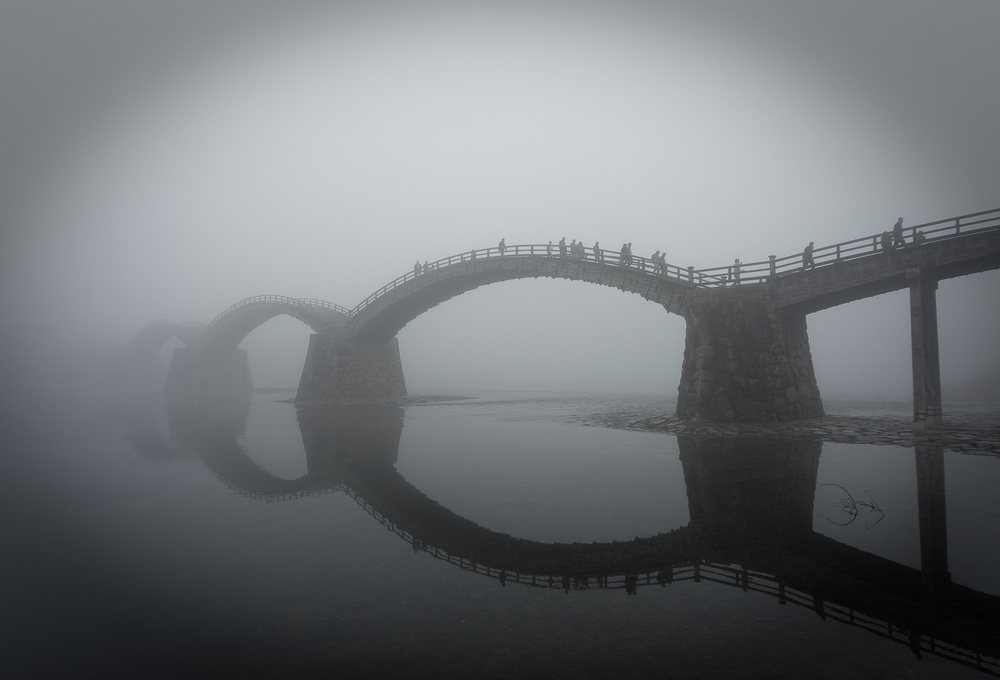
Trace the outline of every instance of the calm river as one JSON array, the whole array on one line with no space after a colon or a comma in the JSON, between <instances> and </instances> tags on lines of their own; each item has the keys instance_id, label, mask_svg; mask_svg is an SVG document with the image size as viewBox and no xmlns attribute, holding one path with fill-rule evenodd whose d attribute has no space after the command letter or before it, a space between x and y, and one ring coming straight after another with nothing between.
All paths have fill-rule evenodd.
<instances>
[{"instance_id":1,"label":"calm river","mask_svg":"<svg viewBox=\"0 0 1000 680\"><path fill-rule=\"evenodd\" d=\"M375 677L380 678L980 678L1000 675L1000 459L931 449L766 440L689 438L620 429L628 422L673 410L673 400L657 397L483 393L392 408L295 410L289 393L262 393L246 405L186 406L152 398L110 402L75 395L21 401L4 410L2 468L4 526L1 678ZM827 411L847 414L899 407L832 402Z\"/></svg>"}]
</instances>

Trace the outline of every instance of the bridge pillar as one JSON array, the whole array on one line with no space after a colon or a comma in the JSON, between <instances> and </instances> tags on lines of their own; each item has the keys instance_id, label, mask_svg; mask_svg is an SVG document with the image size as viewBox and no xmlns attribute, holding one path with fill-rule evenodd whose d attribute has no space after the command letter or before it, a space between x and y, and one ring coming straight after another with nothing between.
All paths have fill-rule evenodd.
<instances>
[{"instance_id":1,"label":"bridge pillar","mask_svg":"<svg viewBox=\"0 0 1000 680\"><path fill-rule=\"evenodd\" d=\"M677 438L689 506L690 526L702 540L703 558L724 563L759 564L773 546L796 541L812 534L815 511L815 495L822 442L815 440L747 439L716 437L694 437L684 435Z\"/></svg>"},{"instance_id":2,"label":"bridge pillar","mask_svg":"<svg viewBox=\"0 0 1000 680\"><path fill-rule=\"evenodd\" d=\"M164 391L168 396L190 398L245 397L253 391L253 387L246 350L238 348L227 350L209 350L193 347L177 347L174 351L167 377Z\"/></svg>"},{"instance_id":3,"label":"bridge pillar","mask_svg":"<svg viewBox=\"0 0 1000 680\"><path fill-rule=\"evenodd\" d=\"M944 456L942 447L924 444L915 446L917 476L918 510L921 557L922 584L925 594L932 595L937 588L951 581L948 562L946 504Z\"/></svg>"},{"instance_id":4,"label":"bridge pillar","mask_svg":"<svg viewBox=\"0 0 1000 680\"><path fill-rule=\"evenodd\" d=\"M937 325L936 298L937 280L918 268L908 268L906 274L909 284L910 295L914 420L916 429L930 429L940 425L942 417L942 403L940 383L940 364Z\"/></svg>"},{"instance_id":5,"label":"bridge pillar","mask_svg":"<svg viewBox=\"0 0 1000 680\"><path fill-rule=\"evenodd\" d=\"M688 302L686 341L676 413L679 417L741 423L784 421L821 417L824 413L811 359L805 315L781 312L775 308L773 291L769 283L721 289L705 289L689 293Z\"/></svg>"},{"instance_id":6,"label":"bridge pillar","mask_svg":"<svg viewBox=\"0 0 1000 680\"><path fill-rule=\"evenodd\" d=\"M296 404L380 404L397 403L407 396L397 338L381 343L369 343L352 340L347 324L339 324L311 337L296 398Z\"/></svg>"}]
</instances>

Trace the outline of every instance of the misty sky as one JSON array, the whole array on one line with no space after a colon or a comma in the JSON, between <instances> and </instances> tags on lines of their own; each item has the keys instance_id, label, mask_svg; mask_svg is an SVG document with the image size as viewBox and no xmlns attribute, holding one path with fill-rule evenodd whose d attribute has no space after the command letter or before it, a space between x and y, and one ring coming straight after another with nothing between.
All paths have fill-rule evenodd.
<instances>
[{"instance_id":1,"label":"misty sky","mask_svg":"<svg viewBox=\"0 0 1000 680\"><path fill-rule=\"evenodd\" d=\"M1000 135L997 130L1000 2L907 0L628 2L269 2L245 0L0 0L0 302L5 333L52 333L75 343L122 343L153 318L207 322L230 304L258 293L320 298L350 307L413 265L477 247L577 238L615 250L629 240L638 256L664 250L670 263L701 268L797 253L810 240L819 246L887 230L900 215L910 224L1000 207ZM466 388L606 390L676 394L684 343L684 321L635 296L575 281L530 280L491 285L445 303L412 322L398 335L410 393ZM819 386L824 396L910 397L909 308L905 290L808 316ZM1000 273L943 281L938 294L944 384L964 379L1000 361ZM246 340L257 386L296 385L310 331L298 321L279 317Z\"/></svg>"}]
</instances>

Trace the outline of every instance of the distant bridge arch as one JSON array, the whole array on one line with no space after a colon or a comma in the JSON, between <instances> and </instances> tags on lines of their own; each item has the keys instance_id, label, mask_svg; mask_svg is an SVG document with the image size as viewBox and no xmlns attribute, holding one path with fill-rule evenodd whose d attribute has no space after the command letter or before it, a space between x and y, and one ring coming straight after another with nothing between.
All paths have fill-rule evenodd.
<instances>
[{"instance_id":1,"label":"distant bridge arch","mask_svg":"<svg viewBox=\"0 0 1000 680\"><path fill-rule=\"evenodd\" d=\"M338 322L346 322L350 311L333 303L318 299L289 297L277 295L260 295L239 301L222 312L205 327L200 344L202 349L209 352L235 350L251 332L272 318L282 315L290 316L303 322L318 334Z\"/></svg>"},{"instance_id":2,"label":"distant bridge arch","mask_svg":"<svg viewBox=\"0 0 1000 680\"><path fill-rule=\"evenodd\" d=\"M334 326L343 325L348 320L348 310L333 303L322 300L271 295L263 295L244 299L230 306L205 327L197 343L175 351L167 377L165 391L168 395L190 397L219 396L244 396L251 392L253 387L246 350L239 347L246 336L265 322L277 316L288 315L301 321L318 334Z\"/></svg>"}]
</instances>

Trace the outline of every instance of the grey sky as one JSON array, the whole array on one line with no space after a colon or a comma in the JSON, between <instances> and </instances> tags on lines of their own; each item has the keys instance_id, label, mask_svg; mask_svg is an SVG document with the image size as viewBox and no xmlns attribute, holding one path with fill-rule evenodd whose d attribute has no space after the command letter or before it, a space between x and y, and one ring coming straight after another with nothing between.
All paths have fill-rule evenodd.
<instances>
[{"instance_id":1,"label":"grey sky","mask_svg":"<svg viewBox=\"0 0 1000 680\"><path fill-rule=\"evenodd\" d=\"M386 3L0 0L0 259L3 323L10 326L70 329L82 341L124 342L140 325L155 318L206 321L235 301L257 294L317 297L350 307L419 260L432 260L475 247L576 238L614 249L631 240L638 255L664 249L670 263L706 267L796 253L810 240L823 245L884 230L901 214L909 224L1000 207L1000 136L996 131L999 4L992 0L942 3L906 0L552 3ZM399 333L410 391L464 387L606 389L675 392L682 358L684 322L631 295L562 280L493 285L444 304ZM810 338L823 394L863 393L906 398L909 390L908 315L905 292L810 315ZM939 293L944 380L961 379L998 360L1000 275L994 272L942 283ZM297 321L280 318L246 339L258 384L295 381L309 331Z\"/></svg>"}]
</instances>

